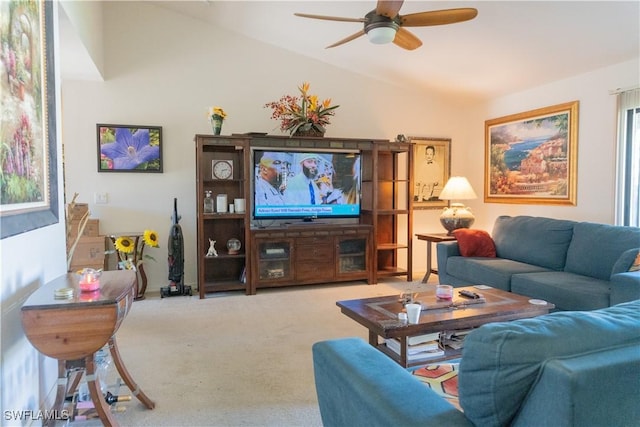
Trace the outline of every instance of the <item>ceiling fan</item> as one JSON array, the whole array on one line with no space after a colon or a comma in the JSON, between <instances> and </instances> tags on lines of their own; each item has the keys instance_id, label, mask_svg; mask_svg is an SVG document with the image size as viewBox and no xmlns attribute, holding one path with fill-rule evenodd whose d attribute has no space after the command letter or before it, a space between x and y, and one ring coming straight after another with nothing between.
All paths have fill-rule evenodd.
<instances>
[{"instance_id":1,"label":"ceiling fan","mask_svg":"<svg viewBox=\"0 0 640 427\"><path fill-rule=\"evenodd\" d=\"M478 12L473 8L461 8L421 12L404 15L398 13L405 0L378 0L376 8L368 13L362 18L349 18L299 13L293 15L301 17L325 20L347 22L360 22L364 24L364 28L358 32L326 47L332 48L346 43L366 34L371 42L377 44L393 43L402 48L409 50L414 50L422 45L422 41L404 27L418 27L451 24L470 20L476 17Z\"/></svg>"}]
</instances>

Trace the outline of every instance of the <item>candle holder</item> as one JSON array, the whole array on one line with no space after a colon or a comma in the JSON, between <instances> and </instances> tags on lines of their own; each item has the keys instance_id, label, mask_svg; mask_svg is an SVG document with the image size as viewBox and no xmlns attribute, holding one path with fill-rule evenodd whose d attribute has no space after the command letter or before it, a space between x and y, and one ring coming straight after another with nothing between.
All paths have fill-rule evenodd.
<instances>
[{"instance_id":1,"label":"candle holder","mask_svg":"<svg viewBox=\"0 0 640 427\"><path fill-rule=\"evenodd\" d=\"M100 280L101 270L95 270L91 268L85 268L80 271L79 287L82 292L93 292L99 290L100 286Z\"/></svg>"}]
</instances>

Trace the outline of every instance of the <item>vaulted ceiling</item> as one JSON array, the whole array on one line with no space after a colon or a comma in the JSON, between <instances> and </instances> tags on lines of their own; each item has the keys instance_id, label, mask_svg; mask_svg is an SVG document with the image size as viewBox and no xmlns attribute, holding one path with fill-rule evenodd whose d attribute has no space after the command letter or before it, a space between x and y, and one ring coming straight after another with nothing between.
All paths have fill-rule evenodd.
<instances>
[{"instance_id":1,"label":"vaulted ceiling","mask_svg":"<svg viewBox=\"0 0 640 427\"><path fill-rule=\"evenodd\" d=\"M297 17L294 12L354 18L362 17L376 6L376 0L356 1L228 1L200 0L196 1L152 1L158 6L296 53L400 86L480 98L493 97L522 90L640 57L640 1L405 1L400 11L402 15L431 10L470 7L478 9L478 16L470 21L448 25L412 28L411 32L423 41L423 45L415 50L404 50L392 44L372 45L365 36L335 48L325 47L363 29L359 22L338 22Z\"/></svg>"}]
</instances>

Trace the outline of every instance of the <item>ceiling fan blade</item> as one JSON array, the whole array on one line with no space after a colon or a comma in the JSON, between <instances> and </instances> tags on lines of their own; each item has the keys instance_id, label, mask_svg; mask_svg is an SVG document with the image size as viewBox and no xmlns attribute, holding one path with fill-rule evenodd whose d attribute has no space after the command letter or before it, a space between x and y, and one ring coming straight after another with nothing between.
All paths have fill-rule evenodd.
<instances>
[{"instance_id":1,"label":"ceiling fan blade","mask_svg":"<svg viewBox=\"0 0 640 427\"><path fill-rule=\"evenodd\" d=\"M378 0L376 10L376 14L379 15L385 16L392 19L396 17L404 2L404 0Z\"/></svg>"},{"instance_id":2,"label":"ceiling fan blade","mask_svg":"<svg viewBox=\"0 0 640 427\"><path fill-rule=\"evenodd\" d=\"M397 31L393 43L402 48L409 50L413 50L421 46L422 44L421 40L412 33L400 26Z\"/></svg>"},{"instance_id":3,"label":"ceiling fan blade","mask_svg":"<svg viewBox=\"0 0 640 427\"><path fill-rule=\"evenodd\" d=\"M360 30L360 31L337 42L333 44L326 47L326 48L330 48L338 46L344 44L364 35L365 34L364 30Z\"/></svg>"},{"instance_id":4,"label":"ceiling fan blade","mask_svg":"<svg viewBox=\"0 0 640 427\"><path fill-rule=\"evenodd\" d=\"M400 16L401 25L409 27L442 25L456 23L470 20L476 17L478 13L476 9L472 8L460 8L454 9L431 11L417 13Z\"/></svg>"},{"instance_id":5,"label":"ceiling fan blade","mask_svg":"<svg viewBox=\"0 0 640 427\"><path fill-rule=\"evenodd\" d=\"M301 13L294 13L294 15L300 17L316 19L325 20L335 21L348 22L365 22L365 18L355 18L337 17L331 16L317 15Z\"/></svg>"}]
</instances>

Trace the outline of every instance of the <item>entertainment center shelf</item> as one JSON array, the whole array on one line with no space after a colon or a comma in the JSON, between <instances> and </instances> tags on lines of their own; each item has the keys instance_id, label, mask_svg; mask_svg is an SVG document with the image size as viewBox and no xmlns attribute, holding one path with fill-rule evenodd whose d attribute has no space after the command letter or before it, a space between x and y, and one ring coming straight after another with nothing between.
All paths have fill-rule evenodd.
<instances>
[{"instance_id":1,"label":"entertainment center shelf","mask_svg":"<svg viewBox=\"0 0 640 427\"><path fill-rule=\"evenodd\" d=\"M260 288L340 282L341 281L364 280L371 284L371 270L368 266L371 226L357 224L325 225L312 225L277 227L270 229L251 230L253 268L251 294Z\"/></svg>"},{"instance_id":2,"label":"entertainment center shelf","mask_svg":"<svg viewBox=\"0 0 640 427\"><path fill-rule=\"evenodd\" d=\"M264 288L363 280L370 284L376 284L379 277L406 275L408 281L412 280L411 265L412 216L410 206L409 174L411 163L412 144L369 139L294 137L247 134L235 134L230 136L196 135L197 223L197 260L199 297L204 299L208 293L242 290L249 296ZM254 220L254 182L259 163L254 158L254 150L284 151L291 153L356 153L359 157L360 215L351 219L322 219L310 223L260 221ZM205 194L211 192L215 213L205 212ZM245 210L231 213L227 205L234 205L235 199L242 199ZM240 250L228 249L227 242L234 239L240 240ZM210 253L210 240L215 241L215 254ZM275 225L263 227L264 222Z\"/></svg>"}]
</instances>

